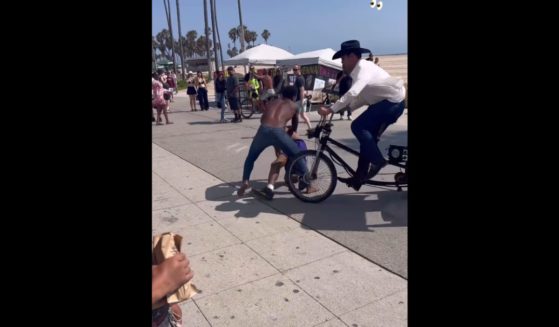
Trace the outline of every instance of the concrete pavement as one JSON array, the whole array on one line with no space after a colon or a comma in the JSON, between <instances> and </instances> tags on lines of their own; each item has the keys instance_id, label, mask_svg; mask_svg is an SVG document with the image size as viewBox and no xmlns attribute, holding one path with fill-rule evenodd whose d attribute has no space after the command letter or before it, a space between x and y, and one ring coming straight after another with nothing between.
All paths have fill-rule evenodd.
<instances>
[{"instance_id":1,"label":"concrete pavement","mask_svg":"<svg viewBox=\"0 0 559 327\"><path fill-rule=\"evenodd\" d=\"M407 280L391 272L307 226L271 206L277 202L295 207L303 203L286 194L268 203L251 197L237 198L235 186L207 171L212 169L211 160L228 160L228 155L242 147L240 142L228 152L222 143L220 155L214 158L211 146L194 153L202 164L190 162L154 143L164 139L181 137L180 129L195 128L186 137L192 142L202 139L213 131L200 132L216 127L228 133L231 142L247 128L234 124L181 124L180 115L204 117L218 114L210 111L202 113L174 113L170 116L176 124L164 126L154 126L153 163L153 234L171 231L183 235L183 251L189 256L195 275L193 282L202 292L190 300L182 303L184 326L407 326ZM332 195L348 205L352 205L341 195ZM362 202L364 197L357 194L345 198L358 198ZM156 136L165 129L167 137Z\"/></svg>"},{"instance_id":2,"label":"concrete pavement","mask_svg":"<svg viewBox=\"0 0 559 327\"><path fill-rule=\"evenodd\" d=\"M400 192L364 185L358 193L339 182L332 197L319 204L304 203L294 198L282 183L278 183L274 200L267 203L267 208L283 213L302 223L305 228L316 230L379 265L407 279L407 191ZM219 124L219 111L212 107L209 111L189 112L187 98L177 98L172 107L171 118L176 124L164 126L153 126L153 142L188 162L202 169L223 182L206 189L206 197L210 198L224 186L239 186L243 164L253 137L259 125L259 115L252 119L246 119L240 124ZM407 144L407 115L405 112L397 123L388 128L379 144L383 151L390 144ZM264 186L268 173L270 163L275 159L274 152L271 148L265 150L256 162L251 178L254 187ZM334 120L332 137L353 148L358 148L358 144L350 129L351 122L346 120ZM396 169L390 166L380 171L379 178L391 180ZM233 207L228 209L233 214L244 216L254 214L245 207ZM342 151L337 151L342 158L355 167L357 162L357 157ZM314 112L308 114L314 125L318 120L318 115ZM315 146L314 140L306 139L307 147L312 150ZM344 176L345 172L337 165L338 175ZM355 111L353 116L357 118L363 109ZM226 117L233 118L229 112Z\"/></svg>"}]
</instances>

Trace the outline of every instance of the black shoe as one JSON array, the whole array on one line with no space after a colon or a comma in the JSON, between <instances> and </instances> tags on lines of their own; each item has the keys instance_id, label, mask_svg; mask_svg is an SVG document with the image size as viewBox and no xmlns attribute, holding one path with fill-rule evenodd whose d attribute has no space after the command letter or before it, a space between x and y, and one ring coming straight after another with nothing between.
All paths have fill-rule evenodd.
<instances>
[{"instance_id":1,"label":"black shoe","mask_svg":"<svg viewBox=\"0 0 559 327\"><path fill-rule=\"evenodd\" d=\"M338 180L343 183L347 184L347 186L352 188L357 191L359 191L360 187L362 186L363 182L358 180L357 178L352 176L353 177L346 178L338 177Z\"/></svg>"},{"instance_id":2,"label":"black shoe","mask_svg":"<svg viewBox=\"0 0 559 327\"><path fill-rule=\"evenodd\" d=\"M385 160L383 163L379 165L375 165L371 164L371 166L369 170L367 175L367 179L370 179L377 175L380 170L387 165L387 162Z\"/></svg>"},{"instance_id":3,"label":"black shoe","mask_svg":"<svg viewBox=\"0 0 559 327\"><path fill-rule=\"evenodd\" d=\"M267 199L268 200L272 200L274 195L274 193L270 188L266 187L263 188L259 190L255 189L254 188L253 192L260 196L261 196Z\"/></svg>"},{"instance_id":4,"label":"black shoe","mask_svg":"<svg viewBox=\"0 0 559 327\"><path fill-rule=\"evenodd\" d=\"M308 184L306 182L305 183L301 177L299 180L298 186L298 190L301 191L305 190L304 189L308 187Z\"/></svg>"}]
</instances>

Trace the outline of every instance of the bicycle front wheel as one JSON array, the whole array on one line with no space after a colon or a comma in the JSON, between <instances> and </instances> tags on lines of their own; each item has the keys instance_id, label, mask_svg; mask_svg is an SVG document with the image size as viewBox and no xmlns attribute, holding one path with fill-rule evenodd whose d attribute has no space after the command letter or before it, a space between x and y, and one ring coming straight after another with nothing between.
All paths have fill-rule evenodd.
<instances>
[{"instance_id":1,"label":"bicycle front wheel","mask_svg":"<svg viewBox=\"0 0 559 327\"><path fill-rule=\"evenodd\" d=\"M241 105L241 113L242 117L247 119L250 118L253 114L254 113L253 104L251 100L247 98L246 98L242 100Z\"/></svg>"},{"instance_id":2,"label":"bicycle front wheel","mask_svg":"<svg viewBox=\"0 0 559 327\"><path fill-rule=\"evenodd\" d=\"M285 181L291 193L304 202L318 203L328 198L333 192L336 186L337 180L337 175L335 167L333 163L327 156L322 153L319 155L317 151L313 150L309 150L299 153L293 160L289 160L285 168ZM306 167L306 174L300 171L301 164Z\"/></svg>"}]
</instances>

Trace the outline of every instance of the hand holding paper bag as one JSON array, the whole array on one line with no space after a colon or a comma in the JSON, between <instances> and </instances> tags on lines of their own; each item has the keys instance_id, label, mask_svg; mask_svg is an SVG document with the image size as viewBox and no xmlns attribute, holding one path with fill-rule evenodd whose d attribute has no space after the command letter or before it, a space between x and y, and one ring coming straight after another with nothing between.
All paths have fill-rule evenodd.
<instances>
[{"instance_id":1,"label":"hand holding paper bag","mask_svg":"<svg viewBox=\"0 0 559 327\"><path fill-rule=\"evenodd\" d=\"M153 309L160 307L165 304L165 301L159 301L158 297L166 296L166 303L171 304L183 302L199 292L190 282L193 276L193 274L190 268L188 258L180 252L182 236L171 233L167 233L158 235L153 238L153 263L158 266L153 268L153 287L152 302L157 301L153 306ZM164 294L156 294L162 292Z\"/></svg>"}]
</instances>

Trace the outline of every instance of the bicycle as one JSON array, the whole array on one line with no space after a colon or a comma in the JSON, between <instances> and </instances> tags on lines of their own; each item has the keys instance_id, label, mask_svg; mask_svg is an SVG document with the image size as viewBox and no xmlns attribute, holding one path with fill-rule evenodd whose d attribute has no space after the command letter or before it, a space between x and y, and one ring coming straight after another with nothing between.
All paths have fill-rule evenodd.
<instances>
[{"instance_id":1,"label":"bicycle","mask_svg":"<svg viewBox=\"0 0 559 327\"><path fill-rule=\"evenodd\" d=\"M345 151L359 157L359 152L329 137L332 131L332 114L327 122L327 118L323 116L315 129L309 131L308 138L317 138L318 150L307 150L300 153L287 163L285 170L285 182L291 193L304 202L317 203L325 200L332 194L337 184L337 172L333 162L343 167L346 172L351 176L355 176L355 171L337 154L329 144L333 144ZM407 146L394 145L390 145L388 151L388 165L399 167L401 171L394 175L394 182L382 181L370 179L363 184L368 185L390 187L396 187L397 191L401 191L403 187L407 187ZM303 164L307 164L308 172L303 176L295 170L297 162L302 160ZM310 184L316 191L312 193L304 193L304 189ZM387 126L383 126L377 136L378 141Z\"/></svg>"},{"instance_id":2,"label":"bicycle","mask_svg":"<svg viewBox=\"0 0 559 327\"><path fill-rule=\"evenodd\" d=\"M253 99L257 99L252 96L253 92L250 88L246 87L239 88L239 100L240 104L241 114L243 118L247 119L251 118L253 114L257 113L261 113L255 105Z\"/></svg>"}]
</instances>

